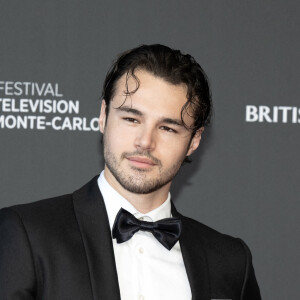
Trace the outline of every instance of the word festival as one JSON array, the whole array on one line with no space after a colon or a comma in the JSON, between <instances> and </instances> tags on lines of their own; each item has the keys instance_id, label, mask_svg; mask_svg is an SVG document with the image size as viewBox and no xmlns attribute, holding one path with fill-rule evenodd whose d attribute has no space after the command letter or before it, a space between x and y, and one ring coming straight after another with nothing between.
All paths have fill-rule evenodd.
<instances>
[{"instance_id":1,"label":"word festival","mask_svg":"<svg viewBox=\"0 0 300 300\"><path fill-rule=\"evenodd\" d=\"M64 95L58 92L58 84L46 83L38 84L40 83L32 82L22 82L16 81L18 82L6 81L0 81L0 91L3 91L5 95L10 96L19 96L24 95L29 96L27 95L34 96L46 96L61 97Z\"/></svg>"}]
</instances>

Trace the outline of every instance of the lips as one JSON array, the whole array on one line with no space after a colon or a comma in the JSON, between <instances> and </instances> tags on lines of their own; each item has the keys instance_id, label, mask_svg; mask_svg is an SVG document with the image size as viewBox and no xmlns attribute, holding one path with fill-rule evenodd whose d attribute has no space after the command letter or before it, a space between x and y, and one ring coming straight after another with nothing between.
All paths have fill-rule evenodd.
<instances>
[{"instance_id":1,"label":"lips","mask_svg":"<svg viewBox=\"0 0 300 300\"><path fill-rule=\"evenodd\" d=\"M127 157L128 160L132 162L135 162L143 164L152 165L156 165L152 160L144 157L139 157L133 156L131 157Z\"/></svg>"}]
</instances>

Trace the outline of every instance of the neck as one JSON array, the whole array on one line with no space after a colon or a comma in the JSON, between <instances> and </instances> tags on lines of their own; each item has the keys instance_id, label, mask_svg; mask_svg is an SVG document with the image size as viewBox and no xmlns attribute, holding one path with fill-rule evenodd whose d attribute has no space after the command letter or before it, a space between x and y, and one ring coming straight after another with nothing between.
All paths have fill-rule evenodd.
<instances>
[{"instance_id":1,"label":"neck","mask_svg":"<svg viewBox=\"0 0 300 300\"><path fill-rule=\"evenodd\" d=\"M146 194L139 194L133 193L123 188L120 184L108 169L109 168L105 167L104 174L105 178L110 185L122 196L136 208L141 213L145 214L155 209L164 203L167 199L171 184L171 182L167 184L159 189L153 192Z\"/></svg>"}]
</instances>

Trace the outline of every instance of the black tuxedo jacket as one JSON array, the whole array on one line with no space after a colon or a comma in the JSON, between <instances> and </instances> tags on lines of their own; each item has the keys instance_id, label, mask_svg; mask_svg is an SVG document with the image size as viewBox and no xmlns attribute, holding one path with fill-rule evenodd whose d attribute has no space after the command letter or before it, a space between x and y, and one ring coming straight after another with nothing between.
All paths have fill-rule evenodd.
<instances>
[{"instance_id":1,"label":"black tuxedo jacket","mask_svg":"<svg viewBox=\"0 0 300 300\"><path fill-rule=\"evenodd\" d=\"M27 204L5 208L0 211L0 300L31 300L35 299L52 300L98 300L102 299L111 300L120 299L120 295L109 223L104 203L95 178L80 189L71 194ZM250 251L241 240L224 235L196 221L183 216L177 212L173 205L171 215L180 217L182 221L182 234L180 238L181 249L192 293L193 300L225 299L244 300L257 300L261 299L252 264Z\"/></svg>"}]
</instances>

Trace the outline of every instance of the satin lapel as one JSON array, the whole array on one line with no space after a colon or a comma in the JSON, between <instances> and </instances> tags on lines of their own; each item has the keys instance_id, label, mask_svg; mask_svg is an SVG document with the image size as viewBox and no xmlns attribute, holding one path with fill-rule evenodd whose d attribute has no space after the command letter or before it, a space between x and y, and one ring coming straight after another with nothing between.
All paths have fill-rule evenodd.
<instances>
[{"instance_id":1,"label":"satin lapel","mask_svg":"<svg viewBox=\"0 0 300 300\"><path fill-rule=\"evenodd\" d=\"M109 223L103 199L98 187L97 180L98 176L96 176L87 184L73 194L73 198L75 213L77 218L83 241L86 253L88 266L90 273L91 282L94 300L106 299L115 300L120 300L120 294L114 255Z\"/></svg>"},{"instance_id":2,"label":"satin lapel","mask_svg":"<svg viewBox=\"0 0 300 300\"><path fill-rule=\"evenodd\" d=\"M208 268L205 251L204 250L204 242L202 238L199 234L195 222L185 217L178 213L175 207L172 202L172 216L181 218L182 224L182 232L179 241L186 270L192 293L192 300L210 300L210 284L209 277Z\"/></svg>"}]
</instances>

